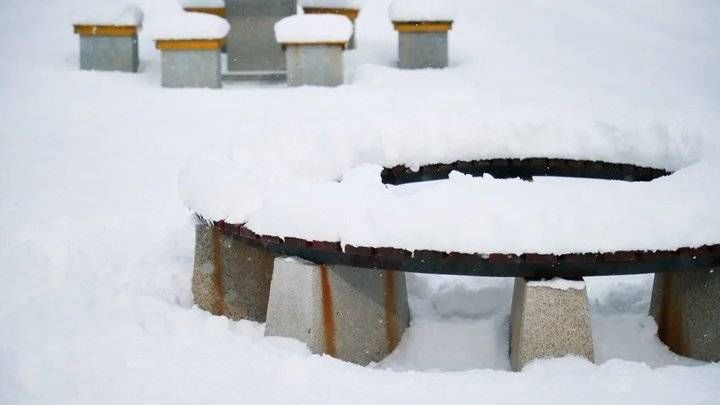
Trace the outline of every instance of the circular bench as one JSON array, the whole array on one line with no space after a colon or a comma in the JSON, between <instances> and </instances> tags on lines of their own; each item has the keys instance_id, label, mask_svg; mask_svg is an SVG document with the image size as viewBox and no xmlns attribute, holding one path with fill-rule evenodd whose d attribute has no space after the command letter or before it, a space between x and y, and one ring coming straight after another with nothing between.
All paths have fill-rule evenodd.
<instances>
[{"instance_id":1,"label":"circular bench","mask_svg":"<svg viewBox=\"0 0 720 405\"><path fill-rule=\"evenodd\" d=\"M271 235L259 235L244 225L219 221L214 224L223 232L250 244L267 249L277 255L296 256L317 263L345 265L378 269L422 273L509 277L543 278L552 277L576 278L590 276L664 272L682 269L706 269L720 264L720 243L695 248L685 247L674 250L627 250L608 253L582 252L558 255L529 252L522 254L507 254L500 252L478 252L474 254L428 250L409 250L392 247L382 248L344 245L336 241L317 241ZM453 171L476 176L489 174L496 178L518 178L530 180L534 177L545 176L630 181L648 181L672 174L666 170L634 165L582 160L537 158L524 159L501 159L461 161L450 164L423 165L417 171L401 166L384 169L381 174L383 183L395 185L444 179Z\"/></svg>"},{"instance_id":2,"label":"circular bench","mask_svg":"<svg viewBox=\"0 0 720 405\"><path fill-rule=\"evenodd\" d=\"M397 246L378 247L395 236L370 239L375 246L257 233L252 229L259 224L204 221L199 226L196 259L193 287L199 305L219 313L246 317L250 308L262 322L267 315L266 335L294 337L307 343L312 352L325 353L360 364L380 360L393 350L410 321L404 272L516 278L512 303L510 357L512 368L519 371L531 359L572 354L594 360L588 299L582 277L657 272L650 311L658 322L660 338L676 353L711 361L719 360L717 303L720 279L712 270L720 265L720 243L661 250L634 249L622 250L606 248L595 252L568 250L569 244L560 247L562 253L469 251L468 247L494 243L492 238L461 248L466 251L410 250ZM489 175L496 179L519 179L531 181L539 177L563 177L630 182L647 182L674 174L666 170L629 164L567 159L533 158L478 160L426 165L413 169L403 166L384 168L379 174L383 184L393 186L455 178L462 193L451 197L466 198L474 192L456 172L475 177ZM334 218L322 210L340 203L335 219L356 215L348 205L389 201L370 197L364 201L365 171L357 178L349 177L351 196L336 200L348 190L331 183L312 185L295 199L293 193L269 194L270 201L280 198L279 211L270 204L271 229L294 232L316 223L312 220ZM593 186L587 189L613 193L605 202L613 205L617 193L631 193L628 201L642 203L631 215L642 212L649 187L640 191L610 184L607 188ZM690 172L690 176L676 178L669 189L676 194L676 186L696 188L708 180L713 188L717 176L694 178L699 172ZM402 227L407 218L393 219L409 200L402 200L400 205L389 208L390 216L370 216L372 222L387 219L400 232L412 232ZM691 237L699 218L697 214L688 226L680 227L682 241L711 240L714 232L702 233L700 238ZM513 193L501 195L502 216L533 205L531 194L519 194L521 205L509 208L502 204L503 198L516 197ZM567 217L573 222L597 208L587 209L572 199L569 210L583 208ZM654 212L645 218L653 226L637 228L641 237L661 221L663 213ZM602 244L606 224L602 222L586 245ZM651 192L648 206L668 195L666 185L660 184L661 193ZM434 244L448 236L453 244L473 233L458 237L447 231L440 238L428 239ZM686 206L684 193L668 205L672 211ZM494 237L503 223L491 222L485 233ZM533 238L543 235L536 232L524 246L544 246ZM701 217L708 209L708 204L689 205L688 210L699 207ZM690 194L698 200L715 198L710 193ZM612 208L599 215L609 221L614 212ZM626 225L614 219L614 232ZM212 276L204 275L208 264L213 265ZM212 250L206 247L209 233L212 237ZM431 190L452 193L452 187ZM555 210L556 199L544 208ZM557 192L565 186L540 190ZM473 215L467 208L458 215ZM268 228L261 220L257 229ZM323 206L322 198L327 198L330 205ZM672 217L668 224L684 219ZM417 232L425 232L424 221ZM514 246L506 241L497 246ZM342 229L334 227L325 235ZM228 311L224 305L240 309Z\"/></svg>"}]
</instances>

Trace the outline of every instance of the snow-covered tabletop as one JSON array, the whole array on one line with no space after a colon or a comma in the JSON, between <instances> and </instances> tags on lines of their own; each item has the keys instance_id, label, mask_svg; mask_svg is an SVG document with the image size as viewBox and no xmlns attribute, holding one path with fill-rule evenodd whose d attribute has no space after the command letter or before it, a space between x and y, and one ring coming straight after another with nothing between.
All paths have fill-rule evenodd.
<instances>
[{"instance_id":1,"label":"snow-covered tabletop","mask_svg":"<svg viewBox=\"0 0 720 405\"><path fill-rule=\"evenodd\" d=\"M394 0L389 8L390 19L394 22L449 22L454 20L455 12L453 7L448 1L438 0Z\"/></svg>"},{"instance_id":2,"label":"snow-covered tabletop","mask_svg":"<svg viewBox=\"0 0 720 405\"><path fill-rule=\"evenodd\" d=\"M191 40L222 39L227 35L230 29L229 23L223 18L213 15L195 12L184 12L167 16L156 22L153 31L153 38L156 40Z\"/></svg>"},{"instance_id":3,"label":"snow-covered tabletop","mask_svg":"<svg viewBox=\"0 0 720 405\"><path fill-rule=\"evenodd\" d=\"M73 18L72 23L75 25L110 26L133 26L137 27L142 26L144 16L142 10L137 6L130 4L126 4L119 7L110 8L105 5L90 5L81 12L77 13Z\"/></svg>"},{"instance_id":4,"label":"snow-covered tabletop","mask_svg":"<svg viewBox=\"0 0 720 405\"><path fill-rule=\"evenodd\" d=\"M322 44L332 44L339 43L344 44L348 42L353 32L353 25L349 18L342 15L320 14L307 14L305 15L296 15L284 18L276 23L274 28L277 42L283 44L311 44L315 43Z\"/></svg>"}]
</instances>

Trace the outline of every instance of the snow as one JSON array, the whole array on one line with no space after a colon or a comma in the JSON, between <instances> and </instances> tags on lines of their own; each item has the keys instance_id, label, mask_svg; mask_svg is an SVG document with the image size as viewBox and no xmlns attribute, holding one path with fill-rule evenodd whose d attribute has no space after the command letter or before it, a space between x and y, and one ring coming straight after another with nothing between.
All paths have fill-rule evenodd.
<instances>
[{"instance_id":1,"label":"snow","mask_svg":"<svg viewBox=\"0 0 720 405\"><path fill-rule=\"evenodd\" d=\"M543 279L541 280L530 281L526 284L531 287L544 287L561 290L566 290L570 289L583 290L586 288L586 283L581 280L571 280L559 278L555 278L548 280Z\"/></svg>"},{"instance_id":2,"label":"snow","mask_svg":"<svg viewBox=\"0 0 720 405\"><path fill-rule=\"evenodd\" d=\"M353 28L352 22L346 17L341 15L319 14L309 14L305 15L296 15L284 18L275 24L275 35L278 42L282 44L297 43L344 43L348 42L352 34Z\"/></svg>"},{"instance_id":3,"label":"snow","mask_svg":"<svg viewBox=\"0 0 720 405\"><path fill-rule=\"evenodd\" d=\"M394 0L390 6L389 11L391 20L395 22L410 22L439 21L453 21L455 16L455 12L451 1L447 0Z\"/></svg>"},{"instance_id":4,"label":"snow","mask_svg":"<svg viewBox=\"0 0 720 405\"><path fill-rule=\"evenodd\" d=\"M263 324L213 316L193 306L191 290L194 221L177 195L178 172L194 159L227 162L227 176L246 179L330 181L361 165L421 164L441 159L519 157L535 154L632 162L676 169L718 160L718 7L715 1L672 2L611 0L602 2L463 0L450 38L451 68L438 71L405 72L394 68L397 34L388 23L387 0L367 1L358 20L358 48L344 55L349 84L333 89L230 83L221 91L160 88L160 55L149 36L139 36L141 71L137 74L78 71L78 39L66 30L75 10L87 8L88 0L49 0L42 2L3 0L0 15L4 56L0 62L0 384L0 404L145 404L252 403L435 404L440 403L585 404L715 404L720 396L720 364L695 361L672 354L658 339L656 323L647 316L653 276L587 278L597 366L575 358L536 361L519 373L508 372L507 345L512 279L407 275L413 321L397 350L382 362L364 368L310 353L295 340L263 337ZM175 0L142 0L148 30L179 8ZM116 8L117 1L95 0L98 5ZM240 194L227 199L228 206L244 199Z\"/></svg>"},{"instance_id":5,"label":"snow","mask_svg":"<svg viewBox=\"0 0 720 405\"><path fill-rule=\"evenodd\" d=\"M185 12L181 13L176 13L165 16L155 24L152 37L156 40L186 40L209 39L220 39L225 37L228 33L230 29L229 23L223 18L209 14L197 12Z\"/></svg>"},{"instance_id":6,"label":"snow","mask_svg":"<svg viewBox=\"0 0 720 405\"><path fill-rule=\"evenodd\" d=\"M303 7L330 8L349 9L358 10L362 8L364 1L362 0L300 0L299 4Z\"/></svg>"},{"instance_id":7,"label":"snow","mask_svg":"<svg viewBox=\"0 0 720 405\"><path fill-rule=\"evenodd\" d=\"M183 8L225 8L225 0L180 0L180 3Z\"/></svg>"},{"instance_id":8,"label":"snow","mask_svg":"<svg viewBox=\"0 0 720 405\"><path fill-rule=\"evenodd\" d=\"M72 18L73 25L89 25L112 26L142 26L144 14L141 9L135 5L131 4L119 4L112 7L90 4L82 7L82 11L78 12Z\"/></svg>"}]
</instances>

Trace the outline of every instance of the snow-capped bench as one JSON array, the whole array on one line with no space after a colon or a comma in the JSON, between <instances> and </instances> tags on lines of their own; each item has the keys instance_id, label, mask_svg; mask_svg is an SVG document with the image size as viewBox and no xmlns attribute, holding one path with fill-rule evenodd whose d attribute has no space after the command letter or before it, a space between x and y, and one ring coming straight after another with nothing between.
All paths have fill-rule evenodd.
<instances>
[{"instance_id":1,"label":"snow-capped bench","mask_svg":"<svg viewBox=\"0 0 720 405\"><path fill-rule=\"evenodd\" d=\"M448 31L452 28L454 11L446 2L439 0L395 0L390 7L390 17L394 27L399 34L399 59L398 66L402 69L442 68L448 67Z\"/></svg>"},{"instance_id":2,"label":"snow-capped bench","mask_svg":"<svg viewBox=\"0 0 720 405\"><path fill-rule=\"evenodd\" d=\"M383 186L381 178L399 183L419 177L397 169L386 169L382 177L374 166L347 171L340 182L280 183L256 191L242 190L244 204L223 220L217 214L233 206L194 195L193 190L209 173L184 181L186 204L204 208L197 213L216 221L214 226L200 225L198 235L215 232L220 246L228 246L220 269L242 269L246 282L258 286L249 274L267 275L273 257L296 256L298 260L275 259L275 271L269 291L243 296L242 300L268 302L266 333L294 337L307 342L312 349L362 364L380 359L390 351L407 323L404 279L399 271L517 277L512 314L511 364L516 371L533 358L573 354L593 359L587 299L581 277L593 275L683 271L693 276L658 275L652 306L661 328L683 338L670 347L683 354L708 359L720 357L715 341L696 337L717 335L720 277L711 270L720 265L720 220L713 215L720 185L720 167L703 162L670 175L662 170L627 165L557 159L496 160L425 166L417 171L431 179L441 178L437 173L449 174L449 181L402 188ZM450 171L448 167L474 174L501 173L506 177L566 176L637 181L632 183L618 181L578 180L568 183L550 178L536 181L480 179ZM212 290L212 277L201 272L212 262L199 241L196 266L196 292ZM244 188L234 177L233 185L212 184L230 197ZM195 294L220 300L238 300L239 293L217 292ZM248 264L244 251L262 259ZM568 280L544 282L537 279L563 277Z\"/></svg>"},{"instance_id":3,"label":"snow-capped bench","mask_svg":"<svg viewBox=\"0 0 720 405\"><path fill-rule=\"evenodd\" d=\"M186 12L193 12L204 13L224 18L226 17L225 0L180 0L181 5ZM223 42L221 49L222 52L226 52L226 42Z\"/></svg>"},{"instance_id":4,"label":"snow-capped bench","mask_svg":"<svg viewBox=\"0 0 720 405\"><path fill-rule=\"evenodd\" d=\"M137 72L139 63L137 34L142 26L143 18L143 13L137 6L127 5L108 12L106 8L100 8L96 11L92 8L82 15L76 17L73 21L74 32L80 36L80 68L84 70L93 70Z\"/></svg>"},{"instance_id":5,"label":"snow-capped bench","mask_svg":"<svg viewBox=\"0 0 720 405\"><path fill-rule=\"evenodd\" d=\"M286 56L287 74L287 86L313 85L318 86L337 86L342 84L344 80L343 67L343 52L347 45L353 30L351 21L347 17L340 15L319 14L297 15L284 18L275 25L275 31L277 42L281 44Z\"/></svg>"},{"instance_id":6,"label":"snow-capped bench","mask_svg":"<svg viewBox=\"0 0 720 405\"><path fill-rule=\"evenodd\" d=\"M356 26L355 21L357 18L362 7L363 0L301 0L301 5L305 14L333 14L342 15L350 19L353 24L353 32L348 44L347 49L356 49Z\"/></svg>"},{"instance_id":7,"label":"snow-capped bench","mask_svg":"<svg viewBox=\"0 0 720 405\"><path fill-rule=\"evenodd\" d=\"M167 17L163 20L158 22L154 36L156 46L162 53L162 87L198 87L221 88L221 64L220 51L222 43L229 30L229 24L222 18L214 15L194 13L181 13Z\"/></svg>"}]
</instances>

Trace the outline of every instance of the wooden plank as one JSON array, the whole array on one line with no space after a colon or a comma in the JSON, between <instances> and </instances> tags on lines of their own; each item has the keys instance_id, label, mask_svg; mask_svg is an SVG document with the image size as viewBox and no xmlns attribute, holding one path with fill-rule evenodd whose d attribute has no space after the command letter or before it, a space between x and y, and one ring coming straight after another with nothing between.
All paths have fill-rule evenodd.
<instances>
[{"instance_id":1,"label":"wooden plank","mask_svg":"<svg viewBox=\"0 0 720 405\"><path fill-rule=\"evenodd\" d=\"M119 26L97 25L73 25L74 33L84 36L116 36L123 37L136 35L138 27L134 26Z\"/></svg>"}]
</instances>

